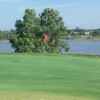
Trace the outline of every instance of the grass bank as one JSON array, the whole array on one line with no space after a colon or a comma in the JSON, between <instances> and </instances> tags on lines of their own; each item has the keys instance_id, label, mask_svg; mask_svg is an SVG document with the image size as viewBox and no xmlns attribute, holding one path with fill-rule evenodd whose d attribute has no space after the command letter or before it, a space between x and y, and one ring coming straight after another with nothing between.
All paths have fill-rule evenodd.
<instances>
[{"instance_id":1,"label":"grass bank","mask_svg":"<svg viewBox=\"0 0 100 100\"><path fill-rule=\"evenodd\" d=\"M85 56L79 55L81 56L73 55L47 55L37 54L33 55L29 54L0 54L0 98L2 98L2 100L100 100L100 59L99 57L91 56Z\"/></svg>"}]
</instances>

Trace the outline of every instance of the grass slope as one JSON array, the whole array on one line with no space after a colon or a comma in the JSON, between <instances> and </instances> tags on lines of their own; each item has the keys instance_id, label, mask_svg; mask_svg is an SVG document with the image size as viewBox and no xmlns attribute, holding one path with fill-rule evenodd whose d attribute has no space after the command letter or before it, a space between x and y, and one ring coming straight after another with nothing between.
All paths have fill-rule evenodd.
<instances>
[{"instance_id":1,"label":"grass slope","mask_svg":"<svg viewBox=\"0 0 100 100\"><path fill-rule=\"evenodd\" d=\"M6 55L1 54L0 57L0 98L3 98L1 100L100 100L100 59L95 57L83 57L79 56L79 57L69 55L65 56L53 56L33 55L27 55L29 54L23 55L14 55L16 54L8 55L10 54Z\"/></svg>"}]
</instances>

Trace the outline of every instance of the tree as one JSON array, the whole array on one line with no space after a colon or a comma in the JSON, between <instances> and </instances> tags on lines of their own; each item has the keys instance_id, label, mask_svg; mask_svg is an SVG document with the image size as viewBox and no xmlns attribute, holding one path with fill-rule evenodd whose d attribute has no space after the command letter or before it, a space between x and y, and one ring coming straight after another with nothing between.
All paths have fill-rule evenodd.
<instances>
[{"instance_id":1,"label":"tree","mask_svg":"<svg viewBox=\"0 0 100 100\"><path fill-rule=\"evenodd\" d=\"M93 37L100 36L100 29L96 29L92 31L91 34Z\"/></svg>"},{"instance_id":2,"label":"tree","mask_svg":"<svg viewBox=\"0 0 100 100\"><path fill-rule=\"evenodd\" d=\"M41 16L37 17L35 11L32 9L26 9L25 11L25 15L23 16L23 20L17 20L15 24L16 29L10 40L10 42L15 49L15 52L42 52L44 49L44 45L46 47L44 44L43 34L47 34L50 38L48 42L46 43L48 46L47 50L46 48L45 50L48 52L57 52L60 47L66 48L67 51L68 47L69 46L64 46L64 44L65 44L63 40L64 40L64 35L66 31L66 29L64 25L63 18L59 16L59 12L55 10L47 8L39 15Z\"/></svg>"},{"instance_id":3,"label":"tree","mask_svg":"<svg viewBox=\"0 0 100 100\"><path fill-rule=\"evenodd\" d=\"M48 47L48 52L57 52L59 47L61 47L62 45L63 48L66 47L66 50L68 50L68 45L67 47L65 46L64 45L64 40L63 42L64 38L64 34L66 31L65 25L64 24L63 19L60 15L59 17L59 12L57 10L49 9L51 8L48 8L44 9L44 10L40 15L40 25L42 29L42 34L44 34L44 33L49 35L50 39L49 43L48 41L48 45L49 49Z\"/></svg>"},{"instance_id":4,"label":"tree","mask_svg":"<svg viewBox=\"0 0 100 100\"><path fill-rule=\"evenodd\" d=\"M81 29L78 27L77 27L73 30L77 33L79 33L75 35L82 36L80 35L85 35L85 29Z\"/></svg>"},{"instance_id":5,"label":"tree","mask_svg":"<svg viewBox=\"0 0 100 100\"><path fill-rule=\"evenodd\" d=\"M0 31L0 40L8 40L10 38L11 32L9 31Z\"/></svg>"},{"instance_id":6,"label":"tree","mask_svg":"<svg viewBox=\"0 0 100 100\"><path fill-rule=\"evenodd\" d=\"M32 50L34 47L34 42L33 44L34 40L33 29L34 29L35 23L36 17L37 19L35 11L32 9L26 9L25 11L25 15L23 16L23 20L17 20L15 24L16 29L14 34L12 36L10 40L10 42L15 49L15 52L32 52Z\"/></svg>"}]
</instances>

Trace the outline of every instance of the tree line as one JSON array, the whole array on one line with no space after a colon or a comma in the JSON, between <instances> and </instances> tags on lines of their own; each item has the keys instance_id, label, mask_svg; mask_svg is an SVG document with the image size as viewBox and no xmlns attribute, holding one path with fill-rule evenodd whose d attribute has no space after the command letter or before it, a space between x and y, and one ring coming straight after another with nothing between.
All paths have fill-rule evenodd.
<instances>
[{"instance_id":1,"label":"tree line","mask_svg":"<svg viewBox=\"0 0 100 100\"><path fill-rule=\"evenodd\" d=\"M13 34L13 30L7 31L3 30L5 31L0 30L0 40L9 40L12 34Z\"/></svg>"},{"instance_id":2,"label":"tree line","mask_svg":"<svg viewBox=\"0 0 100 100\"><path fill-rule=\"evenodd\" d=\"M95 37L100 37L100 29L82 29L78 27L74 28L76 29L68 29L67 32L67 37L69 35L71 37L86 36Z\"/></svg>"},{"instance_id":3,"label":"tree line","mask_svg":"<svg viewBox=\"0 0 100 100\"><path fill-rule=\"evenodd\" d=\"M84 36L88 35L92 37L100 37L100 28L98 29L82 29L78 27L74 28L76 29L67 29L65 33L66 38L67 36L74 37L80 36ZM0 40L9 40L14 33L15 33L15 30L9 30L11 31L2 30L4 31L0 30Z\"/></svg>"}]
</instances>

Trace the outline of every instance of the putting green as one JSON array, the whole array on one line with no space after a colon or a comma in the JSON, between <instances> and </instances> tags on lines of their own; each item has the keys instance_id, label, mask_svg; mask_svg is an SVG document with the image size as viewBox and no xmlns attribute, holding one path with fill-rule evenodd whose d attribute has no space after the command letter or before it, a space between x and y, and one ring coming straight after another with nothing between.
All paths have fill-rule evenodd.
<instances>
[{"instance_id":1,"label":"putting green","mask_svg":"<svg viewBox=\"0 0 100 100\"><path fill-rule=\"evenodd\" d=\"M24 55L16 54L1 54L0 57L0 98L2 98L2 100L99 100L100 98L100 58L94 57L78 57L69 55L63 56L50 56L36 55L22 54Z\"/></svg>"}]
</instances>

